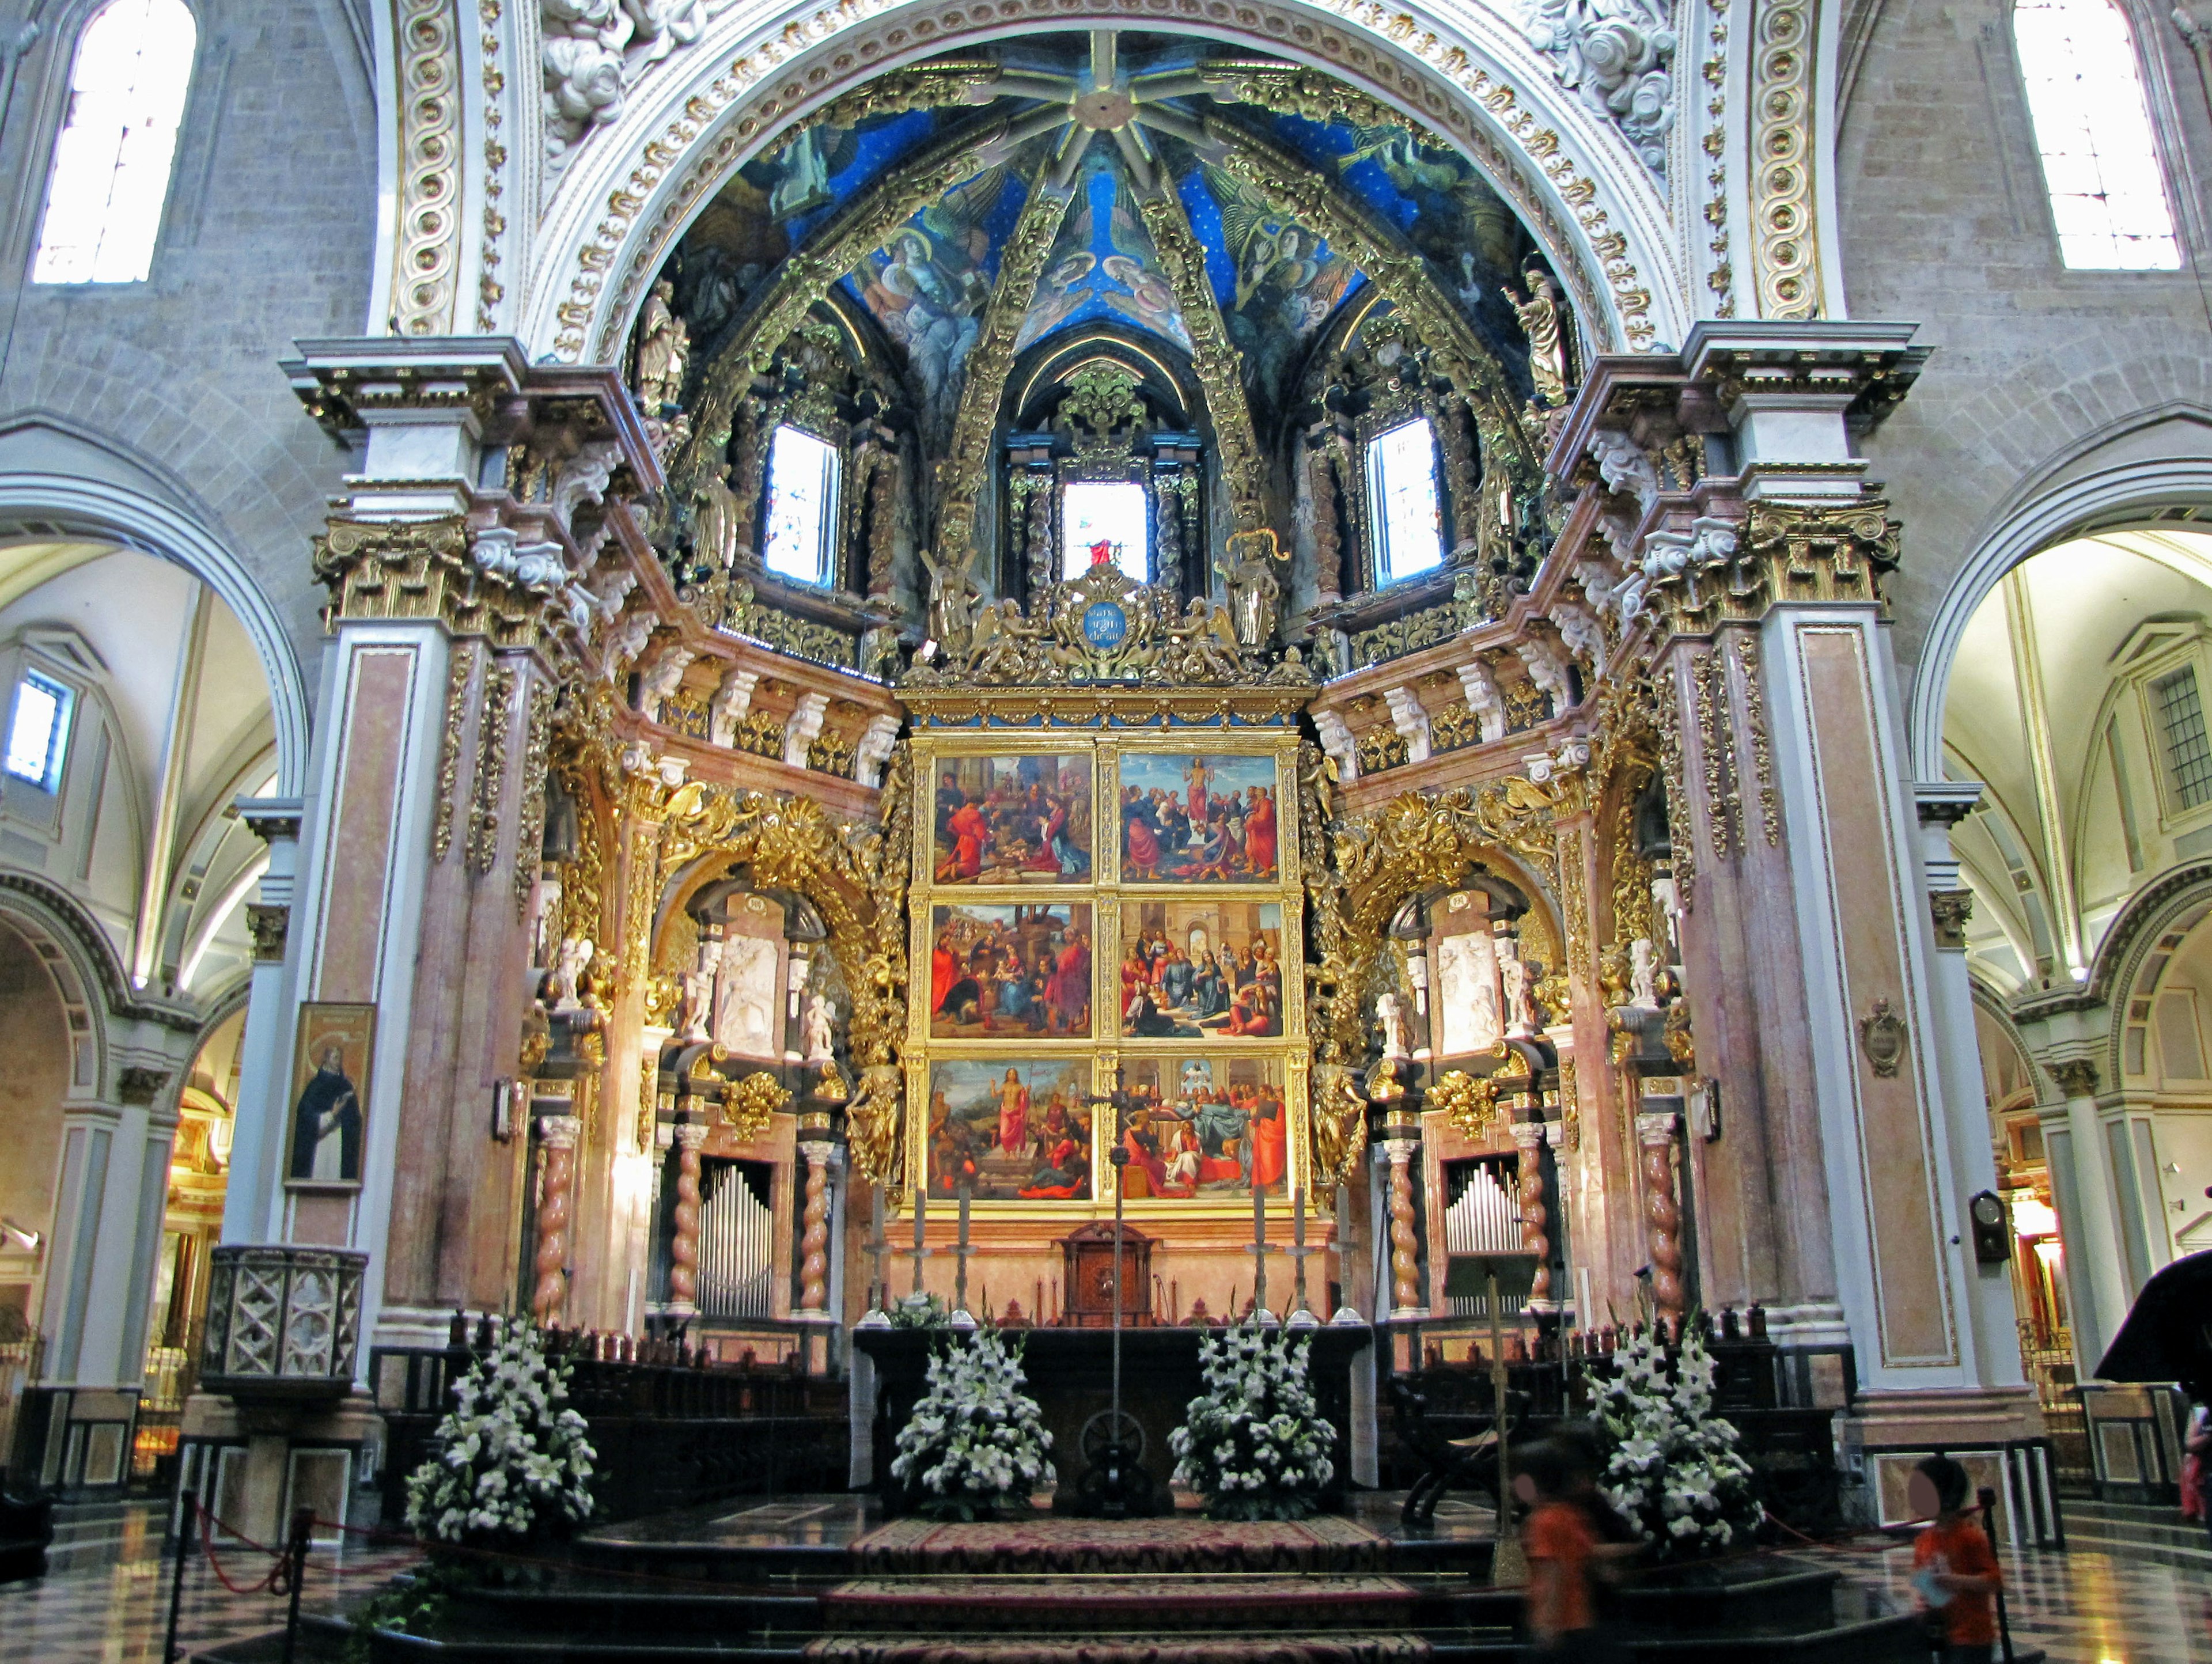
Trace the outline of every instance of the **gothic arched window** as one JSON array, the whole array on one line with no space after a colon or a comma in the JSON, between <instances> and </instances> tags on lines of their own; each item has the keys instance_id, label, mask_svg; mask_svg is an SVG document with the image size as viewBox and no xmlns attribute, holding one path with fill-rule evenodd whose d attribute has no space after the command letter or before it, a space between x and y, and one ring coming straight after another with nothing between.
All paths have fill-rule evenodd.
<instances>
[{"instance_id":1,"label":"gothic arched window","mask_svg":"<svg viewBox=\"0 0 2212 1664\"><path fill-rule=\"evenodd\" d=\"M769 572L805 583L828 586L835 581L835 544L840 458L836 446L787 423L775 429L769 450L763 564Z\"/></svg>"},{"instance_id":2,"label":"gothic arched window","mask_svg":"<svg viewBox=\"0 0 2212 1664\"><path fill-rule=\"evenodd\" d=\"M2073 269L2168 270L2179 268L2180 258L2129 22L2113 0L2014 0L2013 28L2063 264Z\"/></svg>"},{"instance_id":3,"label":"gothic arched window","mask_svg":"<svg viewBox=\"0 0 2212 1664\"><path fill-rule=\"evenodd\" d=\"M1375 587L1379 588L1433 570L1443 562L1441 507L1433 429L1426 417L1417 417L1376 435L1366 446L1367 485L1374 545Z\"/></svg>"},{"instance_id":4,"label":"gothic arched window","mask_svg":"<svg viewBox=\"0 0 2212 1664\"><path fill-rule=\"evenodd\" d=\"M41 283L131 282L148 278L192 67L197 27L182 0L110 0L93 17L80 39L71 72L69 109L56 146L32 279Z\"/></svg>"}]
</instances>

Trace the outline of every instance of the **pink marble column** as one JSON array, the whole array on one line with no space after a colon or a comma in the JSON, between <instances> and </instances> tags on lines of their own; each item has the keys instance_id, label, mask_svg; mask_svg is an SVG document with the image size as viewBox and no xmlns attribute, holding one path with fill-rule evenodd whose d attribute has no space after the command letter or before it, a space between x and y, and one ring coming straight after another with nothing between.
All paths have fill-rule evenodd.
<instances>
[{"instance_id":1,"label":"pink marble column","mask_svg":"<svg viewBox=\"0 0 2212 1664\"><path fill-rule=\"evenodd\" d=\"M673 1212L674 1235L671 1254L668 1311L673 1316L689 1316L696 1312L697 1272L702 1197L700 1151L708 1131L704 1123L689 1121L678 1123L673 1130L678 1151L677 1200Z\"/></svg>"},{"instance_id":2,"label":"pink marble column","mask_svg":"<svg viewBox=\"0 0 2212 1664\"><path fill-rule=\"evenodd\" d=\"M1648 1255L1655 1306L1661 1315L1678 1326L1685 1313L1680 1209L1671 1154L1676 1118L1674 1114L1645 1112L1636 1116L1641 1149Z\"/></svg>"},{"instance_id":3,"label":"pink marble column","mask_svg":"<svg viewBox=\"0 0 2212 1664\"><path fill-rule=\"evenodd\" d=\"M1389 1199L1392 1284L1391 1319L1395 1321L1421 1321L1430 1315L1420 1299L1411 1163L1419 1147L1418 1139L1395 1138L1383 1141L1389 1166Z\"/></svg>"},{"instance_id":4,"label":"pink marble column","mask_svg":"<svg viewBox=\"0 0 2212 1664\"><path fill-rule=\"evenodd\" d=\"M570 1114L547 1114L538 1120L542 1154L541 1190L537 1217L536 1280L532 1307L533 1315L541 1326L554 1323L562 1315L568 1297L567 1271L571 1242L571 1202L574 1177L574 1153L581 1122Z\"/></svg>"},{"instance_id":5,"label":"pink marble column","mask_svg":"<svg viewBox=\"0 0 2212 1664\"><path fill-rule=\"evenodd\" d=\"M828 1163L834 1147L826 1142L807 1141L799 1146L806 1163L801 1244L800 1295L798 1315L803 1319L828 1317L829 1248L830 1236L829 1221Z\"/></svg>"}]
</instances>

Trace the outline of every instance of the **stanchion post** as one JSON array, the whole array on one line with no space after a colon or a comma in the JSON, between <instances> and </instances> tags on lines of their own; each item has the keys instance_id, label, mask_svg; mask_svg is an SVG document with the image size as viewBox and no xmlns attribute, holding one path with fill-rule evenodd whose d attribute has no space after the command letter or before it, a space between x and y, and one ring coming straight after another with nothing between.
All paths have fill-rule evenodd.
<instances>
[{"instance_id":1,"label":"stanchion post","mask_svg":"<svg viewBox=\"0 0 2212 1664\"><path fill-rule=\"evenodd\" d=\"M198 1502L196 1491L187 1487L179 1493L174 1547L175 1555L162 1659L164 1664L173 1664L178 1658L177 1643L185 1561L198 1526Z\"/></svg>"},{"instance_id":2,"label":"stanchion post","mask_svg":"<svg viewBox=\"0 0 2212 1664\"><path fill-rule=\"evenodd\" d=\"M312 1511L305 1507L295 1510L286 1551L289 1564L289 1583L288 1611L282 1658L283 1664L295 1664L301 1592L313 1521Z\"/></svg>"},{"instance_id":3,"label":"stanchion post","mask_svg":"<svg viewBox=\"0 0 2212 1664\"><path fill-rule=\"evenodd\" d=\"M2010 1635L2002 1575L1995 1591L1996 1611L2000 1630L2001 1654L2005 1664L2014 1664L2015 1655ZM1998 1494L1992 1487L1983 1486L1978 1489L1977 1499L1985 1536L1990 1544L1993 1559L1995 1556L1995 1533L1994 1514Z\"/></svg>"}]
</instances>

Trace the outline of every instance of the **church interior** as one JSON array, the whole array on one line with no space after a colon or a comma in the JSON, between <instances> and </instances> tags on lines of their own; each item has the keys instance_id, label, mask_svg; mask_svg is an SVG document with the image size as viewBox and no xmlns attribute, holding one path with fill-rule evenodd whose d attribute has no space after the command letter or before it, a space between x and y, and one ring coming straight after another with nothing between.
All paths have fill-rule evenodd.
<instances>
[{"instance_id":1,"label":"church interior","mask_svg":"<svg viewBox=\"0 0 2212 1664\"><path fill-rule=\"evenodd\" d=\"M2212 18L2119 0L859 0L798 12L737 0L32 0L0 53L0 1660L356 1657L1128 1661L1929 1656L2077 1664L2212 1659L2212 1365L2202 1331L2212 1257ZM1598 1612L1559 1606L1572 1485L1610 1548ZM1914 1570L1956 1530L1981 1533L1991 1577Z\"/></svg>"}]
</instances>

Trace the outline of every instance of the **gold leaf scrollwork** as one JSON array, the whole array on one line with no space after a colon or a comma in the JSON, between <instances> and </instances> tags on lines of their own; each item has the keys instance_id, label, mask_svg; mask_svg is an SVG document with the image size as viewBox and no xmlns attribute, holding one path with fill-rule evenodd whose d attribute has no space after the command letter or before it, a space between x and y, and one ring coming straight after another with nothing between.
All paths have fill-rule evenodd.
<instances>
[{"instance_id":1,"label":"gold leaf scrollwork","mask_svg":"<svg viewBox=\"0 0 2212 1664\"><path fill-rule=\"evenodd\" d=\"M1469 1139L1480 1143L1492 1142L1502 1136L1504 1116L1499 1109L1497 1086L1488 1078L1472 1075L1462 1070L1452 1070L1441 1076L1426 1090L1425 1107L1446 1113L1455 1127Z\"/></svg>"},{"instance_id":2,"label":"gold leaf scrollwork","mask_svg":"<svg viewBox=\"0 0 2212 1664\"><path fill-rule=\"evenodd\" d=\"M746 1076L726 1088L723 1100L723 1113L736 1140L747 1144L757 1142L769 1133L773 1114L785 1108L791 1101L792 1092L767 1071L760 1071Z\"/></svg>"}]
</instances>

